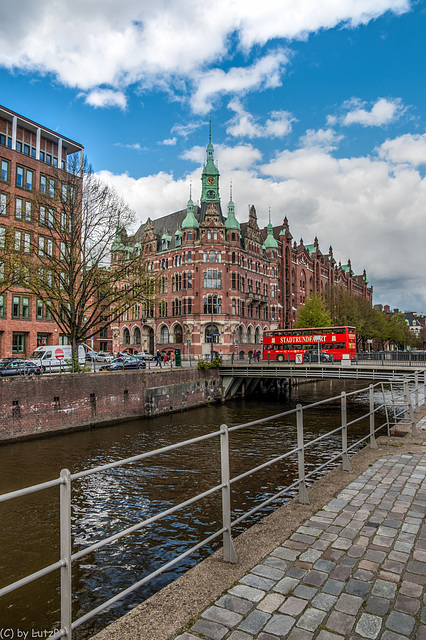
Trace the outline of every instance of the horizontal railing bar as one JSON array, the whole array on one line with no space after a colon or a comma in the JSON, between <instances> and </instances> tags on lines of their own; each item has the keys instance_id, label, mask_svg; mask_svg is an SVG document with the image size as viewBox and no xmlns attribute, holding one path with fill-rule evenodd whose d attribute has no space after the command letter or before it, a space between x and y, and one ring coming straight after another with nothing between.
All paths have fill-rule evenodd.
<instances>
[{"instance_id":1,"label":"horizontal railing bar","mask_svg":"<svg viewBox=\"0 0 426 640\"><path fill-rule=\"evenodd\" d=\"M72 560L76 560L125 536L133 533L152 523L157 521L174 513L180 509L190 505L220 490L226 485L220 484L204 492L166 510L147 519L146 520L121 531L78 552L71 556Z\"/></svg>"},{"instance_id":2,"label":"horizontal railing bar","mask_svg":"<svg viewBox=\"0 0 426 640\"><path fill-rule=\"evenodd\" d=\"M292 450L274 458L243 473L230 479L230 484L232 484L243 479L248 476L253 474L258 471L272 465L272 464L290 456L297 453L298 448L291 449Z\"/></svg>"},{"instance_id":3,"label":"horizontal railing bar","mask_svg":"<svg viewBox=\"0 0 426 640\"><path fill-rule=\"evenodd\" d=\"M56 478L56 479L11 492L4 494L0 495L0 503L8 500L17 498L21 497L56 486L63 484L63 480L60 478Z\"/></svg>"},{"instance_id":4,"label":"horizontal railing bar","mask_svg":"<svg viewBox=\"0 0 426 640\"><path fill-rule=\"evenodd\" d=\"M275 500L285 493L298 486L301 481L297 480L287 487L284 488L263 502L252 509L231 522L232 527L239 523L251 515L257 512L262 508Z\"/></svg>"},{"instance_id":5,"label":"horizontal railing bar","mask_svg":"<svg viewBox=\"0 0 426 640\"><path fill-rule=\"evenodd\" d=\"M13 583L7 586L0 589L0 597L12 592L17 589L30 583L58 569L65 565L64 561L60 560Z\"/></svg>"},{"instance_id":6,"label":"horizontal railing bar","mask_svg":"<svg viewBox=\"0 0 426 640\"><path fill-rule=\"evenodd\" d=\"M181 442L170 445L148 452L134 456L105 465L100 466L73 474L71 474L71 480L79 479L86 476L118 467L157 455L168 452L190 445L207 440L220 435L221 431L217 431L211 433Z\"/></svg>"},{"instance_id":7,"label":"horizontal railing bar","mask_svg":"<svg viewBox=\"0 0 426 640\"><path fill-rule=\"evenodd\" d=\"M147 582L156 577L205 545L214 540L225 532L226 528L224 527L192 547L147 576L134 584L130 587L124 590L95 609L89 612L72 623L72 631L76 628L116 602L120 600L128 595L138 588L142 586Z\"/></svg>"}]
</instances>

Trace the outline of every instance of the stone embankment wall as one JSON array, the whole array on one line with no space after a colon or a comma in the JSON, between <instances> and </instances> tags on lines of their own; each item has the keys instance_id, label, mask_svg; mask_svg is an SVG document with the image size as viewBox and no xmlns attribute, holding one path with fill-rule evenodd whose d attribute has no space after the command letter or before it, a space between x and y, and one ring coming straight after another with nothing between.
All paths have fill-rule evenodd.
<instances>
[{"instance_id":1,"label":"stone embankment wall","mask_svg":"<svg viewBox=\"0 0 426 640\"><path fill-rule=\"evenodd\" d=\"M54 433L108 425L127 420L160 415L202 405L212 401L221 394L221 385L217 370L199 371L195 369L175 369L164 371L137 371L47 375L28 378L0 378L0 443L18 439L31 438Z\"/></svg>"}]
</instances>

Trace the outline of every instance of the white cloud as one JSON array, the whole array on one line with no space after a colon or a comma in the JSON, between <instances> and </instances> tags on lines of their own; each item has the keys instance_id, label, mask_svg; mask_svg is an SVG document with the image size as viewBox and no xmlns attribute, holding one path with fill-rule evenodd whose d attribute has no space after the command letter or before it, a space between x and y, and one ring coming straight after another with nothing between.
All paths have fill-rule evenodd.
<instances>
[{"instance_id":1,"label":"white cloud","mask_svg":"<svg viewBox=\"0 0 426 640\"><path fill-rule=\"evenodd\" d=\"M247 67L235 67L225 71L217 68L199 75L197 82L198 86L191 103L194 112L204 114L212 110L215 99L222 95L243 95L250 91L281 86L281 78L285 65L288 61L288 56L280 49L274 53L267 55Z\"/></svg>"},{"instance_id":2,"label":"white cloud","mask_svg":"<svg viewBox=\"0 0 426 640\"><path fill-rule=\"evenodd\" d=\"M406 134L392 140L386 140L377 150L380 157L387 161L394 163L406 163L418 166L426 164L426 134L417 135Z\"/></svg>"},{"instance_id":3,"label":"white cloud","mask_svg":"<svg viewBox=\"0 0 426 640\"><path fill-rule=\"evenodd\" d=\"M85 102L90 105L96 108L103 107L118 107L123 110L125 110L127 105L127 100L125 95L120 91L114 91L110 89L97 89L88 93L85 97Z\"/></svg>"},{"instance_id":4,"label":"white cloud","mask_svg":"<svg viewBox=\"0 0 426 640\"><path fill-rule=\"evenodd\" d=\"M339 26L352 27L367 23L388 11L399 14L410 10L410 0L345 0L321 2L313 0L274 0L258 3L241 0L216 0L214 6L206 0L174 0L170 2L153 2L149 0L128 0L124 3L117 0L43 0L43 2L25 2L25 9L14 3L2 3L0 26L0 65L8 68L53 75L62 84L85 91L107 86L120 91L132 84L139 84L141 90L157 87L164 91L171 91L174 81L182 79L191 86L195 79L199 84L194 105L198 113L206 113L214 98L225 92L233 94L249 91L253 87L276 86L280 81L284 59L278 64L267 57L260 61L257 68L235 69L227 74L218 69L205 75L202 70L231 56L237 50L248 50L277 38L288 40L306 38L310 33ZM89 104L96 106L112 105L97 94L89 94ZM268 61L275 65L268 80L264 67ZM209 84L209 80L219 81L218 91ZM122 96L120 103L112 103L124 109Z\"/></svg>"},{"instance_id":5,"label":"white cloud","mask_svg":"<svg viewBox=\"0 0 426 640\"><path fill-rule=\"evenodd\" d=\"M142 149L140 143L127 144L125 143L117 142L119 143L114 143L114 146L116 146L132 150L141 151Z\"/></svg>"},{"instance_id":6,"label":"white cloud","mask_svg":"<svg viewBox=\"0 0 426 640\"><path fill-rule=\"evenodd\" d=\"M346 125L359 124L363 126L383 126L391 123L398 119L403 114L405 110L400 99L398 98L391 100L384 98L379 98L369 111L364 106L366 103L354 98L345 105L349 110L342 120L342 124Z\"/></svg>"},{"instance_id":7,"label":"white cloud","mask_svg":"<svg viewBox=\"0 0 426 640\"><path fill-rule=\"evenodd\" d=\"M250 144L235 145L237 146L217 145L214 146L214 154L220 171L248 170L261 161L262 157L261 152ZM202 165L205 159L206 152L205 147L195 146L183 153L181 158L192 161Z\"/></svg>"},{"instance_id":8,"label":"white cloud","mask_svg":"<svg viewBox=\"0 0 426 640\"><path fill-rule=\"evenodd\" d=\"M308 130L300 139L301 146L310 148L317 147L329 151L336 149L338 144L343 137L342 135L338 135L333 129L329 128L328 129Z\"/></svg>"},{"instance_id":9,"label":"white cloud","mask_svg":"<svg viewBox=\"0 0 426 640\"><path fill-rule=\"evenodd\" d=\"M175 137L171 138L165 139L164 140L158 143L158 144L168 146L175 146L177 142L177 138Z\"/></svg>"},{"instance_id":10,"label":"white cloud","mask_svg":"<svg viewBox=\"0 0 426 640\"><path fill-rule=\"evenodd\" d=\"M228 108L234 111L235 115L228 124L226 132L235 137L240 137L259 138L264 137L276 138L283 137L291 132L291 126L295 119L289 112L283 110L271 112L270 116L263 125L256 121L253 115L246 111L239 100L235 99L228 104Z\"/></svg>"}]
</instances>

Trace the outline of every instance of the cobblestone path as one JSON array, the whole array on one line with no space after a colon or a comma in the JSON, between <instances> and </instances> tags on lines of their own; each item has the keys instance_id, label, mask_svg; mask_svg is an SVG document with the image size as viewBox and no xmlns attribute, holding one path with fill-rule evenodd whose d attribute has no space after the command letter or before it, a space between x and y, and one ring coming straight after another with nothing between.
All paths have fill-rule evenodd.
<instances>
[{"instance_id":1,"label":"cobblestone path","mask_svg":"<svg viewBox=\"0 0 426 640\"><path fill-rule=\"evenodd\" d=\"M383 456L301 526L294 533L203 612L187 631L177 636L176 640L276 640L284 638L291 640L335 640L360 638L390 640L426 640L426 523L424 519L426 507L426 453Z\"/></svg>"}]
</instances>

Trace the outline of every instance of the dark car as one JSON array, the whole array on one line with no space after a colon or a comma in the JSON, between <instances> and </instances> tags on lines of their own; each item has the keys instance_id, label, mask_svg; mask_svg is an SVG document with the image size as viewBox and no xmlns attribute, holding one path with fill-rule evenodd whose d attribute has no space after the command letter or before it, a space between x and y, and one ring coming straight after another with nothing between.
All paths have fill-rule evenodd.
<instances>
[{"instance_id":1,"label":"dark car","mask_svg":"<svg viewBox=\"0 0 426 640\"><path fill-rule=\"evenodd\" d=\"M318 350L307 350L303 355L303 361L305 362L318 363ZM332 356L325 352L321 351L319 353L319 362L333 362Z\"/></svg>"},{"instance_id":2,"label":"dark car","mask_svg":"<svg viewBox=\"0 0 426 640\"><path fill-rule=\"evenodd\" d=\"M138 358L131 356L123 356L114 359L111 363L102 365L100 368L101 371L115 371L120 370L135 369L146 368L146 363L142 360Z\"/></svg>"},{"instance_id":3,"label":"dark car","mask_svg":"<svg viewBox=\"0 0 426 640\"><path fill-rule=\"evenodd\" d=\"M149 353L141 351L141 352L135 354L136 357L142 360L148 360L150 361L155 360L155 356Z\"/></svg>"},{"instance_id":4,"label":"dark car","mask_svg":"<svg viewBox=\"0 0 426 640\"><path fill-rule=\"evenodd\" d=\"M23 375L40 375L40 367L33 362L20 359L15 359L0 365L0 376L5 377Z\"/></svg>"}]
</instances>

